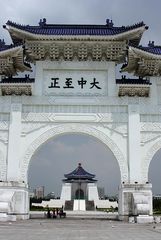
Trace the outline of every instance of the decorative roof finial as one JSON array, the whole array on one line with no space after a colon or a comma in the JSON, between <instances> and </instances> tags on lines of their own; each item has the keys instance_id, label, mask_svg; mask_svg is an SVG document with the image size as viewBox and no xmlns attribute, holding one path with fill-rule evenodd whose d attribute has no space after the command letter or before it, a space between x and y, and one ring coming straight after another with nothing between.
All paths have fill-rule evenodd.
<instances>
[{"instance_id":1,"label":"decorative roof finial","mask_svg":"<svg viewBox=\"0 0 161 240\"><path fill-rule=\"evenodd\" d=\"M39 26L43 26L46 25L46 18L42 18L44 19L40 19L39 24Z\"/></svg>"},{"instance_id":2,"label":"decorative roof finial","mask_svg":"<svg viewBox=\"0 0 161 240\"><path fill-rule=\"evenodd\" d=\"M81 167L81 163L78 163L78 167Z\"/></svg>"},{"instance_id":3,"label":"decorative roof finial","mask_svg":"<svg viewBox=\"0 0 161 240\"><path fill-rule=\"evenodd\" d=\"M122 79L126 79L126 75L122 75Z\"/></svg>"},{"instance_id":4,"label":"decorative roof finial","mask_svg":"<svg viewBox=\"0 0 161 240\"><path fill-rule=\"evenodd\" d=\"M148 46L150 47L154 47L154 41L149 41Z\"/></svg>"},{"instance_id":5,"label":"decorative roof finial","mask_svg":"<svg viewBox=\"0 0 161 240\"><path fill-rule=\"evenodd\" d=\"M43 23L45 26L46 22L46 18L43 18Z\"/></svg>"},{"instance_id":6,"label":"decorative roof finial","mask_svg":"<svg viewBox=\"0 0 161 240\"><path fill-rule=\"evenodd\" d=\"M111 29L114 25L113 21L109 19L106 19L106 25L107 27L111 27Z\"/></svg>"},{"instance_id":7,"label":"decorative roof finial","mask_svg":"<svg viewBox=\"0 0 161 240\"><path fill-rule=\"evenodd\" d=\"M42 19L40 19L39 24L39 26L42 26Z\"/></svg>"},{"instance_id":8,"label":"decorative roof finial","mask_svg":"<svg viewBox=\"0 0 161 240\"><path fill-rule=\"evenodd\" d=\"M5 45L5 43L4 39L0 39L0 45L1 47Z\"/></svg>"}]
</instances>

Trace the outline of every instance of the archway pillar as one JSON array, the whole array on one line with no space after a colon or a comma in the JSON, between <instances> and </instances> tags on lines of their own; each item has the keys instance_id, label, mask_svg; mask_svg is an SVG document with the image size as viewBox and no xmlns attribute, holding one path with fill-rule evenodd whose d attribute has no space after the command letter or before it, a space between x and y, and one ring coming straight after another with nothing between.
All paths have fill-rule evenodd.
<instances>
[{"instance_id":1,"label":"archway pillar","mask_svg":"<svg viewBox=\"0 0 161 240\"><path fill-rule=\"evenodd\" d=\"M0 182L0 220L5 221L9 220L13 221L19 219L29 219L29 202L28 185L23 182L20 182L19 179L20 154L21 142L21 117L22 103L11 103L10 110L9 132L8 137L8 144L7 153L6 168L7 172L6 176L4 180Z\"/></svg>"},{"instance_id":2,"label":"archway pillar","mask_svg":"<svg viewBox=\"0 0 161 240\"><path fill-rule=\"evenodd\" d=\"M0 182L0 221L9 221L22 220L29 219L29 199L28 186L24 183L8 181L4 182Z\"/></svg>"},{"instance_id":3,"label":"archway pillar","mask_svg":"<svg viewBox=\"0 0 161 240\"><path fill-rule=\"evenodd\" d=\"M153 220L152 213L153 215L152 204L152 185L148 183L146 184L141 184L135 183L137 184L121 184L119 188L119 219L122 220L129 220L129 216L133 216L135 222L152 222Z\"/></svg>"},{"instance_id":4,"label":"archway pillar","mask_svg":"<svg viewBox=\"0 0 161 240\"><path fill-rule=\"evenodd\" d=\"M19 180L19 163L20 157L21 139L21 116L22 104L18 103L13 103L11 104L10 115L9 136L8 137L8 145L7 164L7 181L18 182Z\"/></svg>"},{"instance_id":5,"label":"archway pillar","mask_svg":"<svg viewBox=\"0 0 161 240\"><path fill-rule=\"evenodd\" d=\"M128 157L129 179L128 183L124 182L120 185L119 190L119 216L120 220L128 220L131 215L137 223L142 221L149 222L153 221L152 212L152 185L147 183L146 185L144 179L142 172L142 161L141 157L140 136L140 120L139 105L129 105L128 108ZM145 219L143 219L143 215L146 215Z\"/></svg>"},{"instance_id":6,"label":"archway pillar","mask_svg":"<svg viewBox=\"0 0 161 240\"><path fill-rule=\"evenodd\" d=\"M129 105L128 108L128 154L129 172L129 183L133 184L136 182L140 184L144 183L142 182L141 163L141 158L140 139L140 119L139 106L137 105Z\"/></svg>"}]
</instances>

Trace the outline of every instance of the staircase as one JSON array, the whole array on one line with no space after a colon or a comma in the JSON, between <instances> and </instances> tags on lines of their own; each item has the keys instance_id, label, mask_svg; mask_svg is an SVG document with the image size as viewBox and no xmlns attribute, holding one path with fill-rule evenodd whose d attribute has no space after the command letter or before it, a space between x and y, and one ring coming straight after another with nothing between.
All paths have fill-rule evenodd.
<instances>
[{"instance_id":1,"label":"staircase","mask_svg":"<svg viewBox=\"0 0 161 240\"><path fill-rule=\"evenodd\" d=\"M86 205L85 200L74 200L74 206L73 210L76 211L85 211L86 209L85 205L85 203Z\"/></svg>"},{"instance_id":2,"label":"staircase","mask_svg":"<svg viewBox=\"0 0 161 240\"><path fill-rule=\"evenodd\" d=\"M69 201L65 201L65 203L64 210L67 211L74 211L72 210L77 211L94 211L95 209L94 201L82 200L71 200Z\"/></svg>"}]
</instances>

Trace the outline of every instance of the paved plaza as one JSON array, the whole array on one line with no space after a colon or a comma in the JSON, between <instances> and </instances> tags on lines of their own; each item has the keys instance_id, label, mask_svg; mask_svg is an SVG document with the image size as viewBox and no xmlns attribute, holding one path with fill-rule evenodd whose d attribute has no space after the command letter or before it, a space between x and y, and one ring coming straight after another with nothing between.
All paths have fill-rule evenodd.
<instances>
[{"instance_id":1,"label":"paved plaza","mask_svg":"<svg viewBox=\"0 0 161 240\"><path fill-rule=\"evenodd\" d=\"M81 240L109 240L117 240L115 239L124 240L138 240L142 239L151 240L161 240L161 224L148 224L144 225L140 224L133 224L116 221L103 220L99 219L71 219L65 218L67 219L33 219L24 221L10 222L6 222L0 223L0 240L34 240Z\"/></svg>"}]
</instances>

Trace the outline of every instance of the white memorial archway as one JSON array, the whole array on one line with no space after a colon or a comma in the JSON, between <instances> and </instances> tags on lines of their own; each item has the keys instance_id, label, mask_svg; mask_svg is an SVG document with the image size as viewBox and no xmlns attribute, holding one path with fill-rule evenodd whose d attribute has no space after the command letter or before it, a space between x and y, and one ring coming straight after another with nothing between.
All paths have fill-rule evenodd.
<instances>
[{"instance_id":1,"label":"white memorial archway","mask_svg":"<svg viewBox=\"0 0 161 240\"><path fill-rule=\"evenodd\" d=\"M152 222L152 196L151 185L148 181L148 170L151 159L161 146L161 48L157 46L157 55L155 43L150 41L147 47L138 46L142 35L148 28L143 22L129 26L116 27L108 18L105 25L63 25L47 24L46 19L41 19L38 26L21 25L8 21L4 27L9 31L13 42L13 46L7 45L0 39L0 172L0 212L2 218L13 219L24 219L29 218L27 174L29 162L35 151L44 143L50 139L65 133L78 133L90 135L102 142L112 151L118 162L121 174L121 179L119 191L119 219L127 219L132 215L137 222L145 221ZM124 75L121 79L116 79L115 70L116 64L123 64L121 70L134 74L139 77L127 79ZM31 78L27 75L23 78L12 77L18 72L31 71L30 63L35 63L35 77Z\"/></svg>"}]
</instances>

